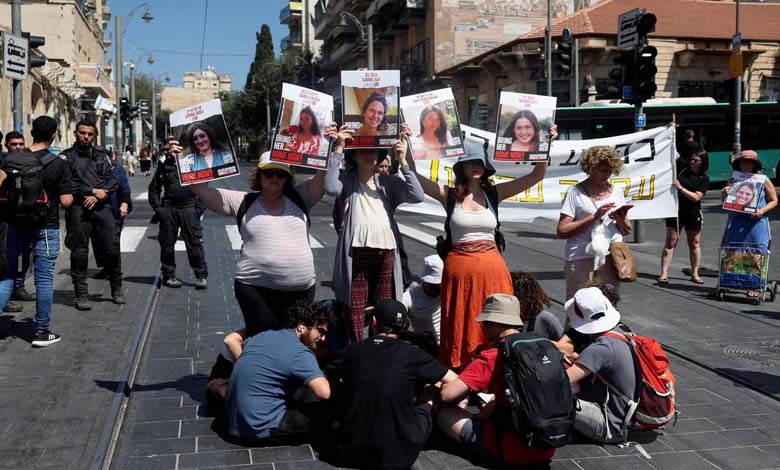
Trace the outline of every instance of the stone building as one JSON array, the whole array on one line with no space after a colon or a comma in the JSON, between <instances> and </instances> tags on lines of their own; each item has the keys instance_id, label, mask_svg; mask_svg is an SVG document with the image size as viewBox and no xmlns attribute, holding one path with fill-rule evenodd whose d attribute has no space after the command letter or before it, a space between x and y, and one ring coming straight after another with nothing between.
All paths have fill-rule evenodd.
<instances>
[{"instance_id":1,"label":"stone building","mask_svg":"<svg viewBox=\"0 0 780 470\"><path fill-rule=\"evenodd\" d=\"M160 105L162 110L173 111L189 107L199 103L211 100L217 98L220 92L230 92L232 89L232 76L225 74L217 74L213 68L209 67L208 69L201 72L185 72L183 78L183 87L163 87L161 93L161 103Z\"/></svg>"},{"instance_id":2,"label":"stone building","mask_svg":"<svg viewBox=\"0 0 780 470\"><path fill-rule=\"evenodd\" d=\"M23 85L23 130L27 140L31 139L29 132L33 117L46 114L59 120L59 135L55 145L64 148L70 146L75 139L73 133L76 121L81 118L97 120L101 130L104 126L92 107L98 95L113 101L114 89L109 78L112 67L105 65L105 50L111 43L102 36L112 13L103 0L25 0L22 9L22 30L46 38L46 44L39 49L48 58L45 66L33 69ZM1 79L0 84L0 129L5 133L13 129L12 86L10 79ZM0 8L0 28L11 31L11 7Z\"/></svg>"}]
</instances>

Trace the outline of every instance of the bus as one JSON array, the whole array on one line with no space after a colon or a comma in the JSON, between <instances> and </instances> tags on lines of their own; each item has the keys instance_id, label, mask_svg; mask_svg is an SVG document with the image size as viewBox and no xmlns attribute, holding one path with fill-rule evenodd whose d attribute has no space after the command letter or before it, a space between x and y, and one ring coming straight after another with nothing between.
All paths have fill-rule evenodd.
<instances>
[{"instance_id":1,"label":"bus","mask_svg":"<svg viewBox=\"0 0 780 470\"><path fill-rule=\"evenodd\" d=\"M734 106L728 103L717 103L710 99L682 98L651 100L642 108L647 118L647 128L668 125L675 118L677 125L677 140L682 142L686 130L694 130L695 138L709 154L710 164L708 175L712 183L722 183L727 181L731 174L730 157L733 146L734 126ZM557 109L555 118L561 140L575 140L603 138L634 132L634 106L616 101L601 101L585 104L579 107L563 107ZM764 173L771 178L780 178L780 104L776 102L743 102L742 107L741 138L742 149L756 150L764 166Z\"/></svg>"}]
</instances>

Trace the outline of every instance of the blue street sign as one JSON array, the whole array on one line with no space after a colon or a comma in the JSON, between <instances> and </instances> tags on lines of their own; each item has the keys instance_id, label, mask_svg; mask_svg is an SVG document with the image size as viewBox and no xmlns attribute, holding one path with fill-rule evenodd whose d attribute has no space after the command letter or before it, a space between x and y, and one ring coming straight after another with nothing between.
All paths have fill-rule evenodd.
<instances>
[{"instance_id":1,"label":"blue street sign","mask_svg":"<svg viewBox=\"0 0 780 470\"><path fill-rule=\"evenodd\" d=\"M646 125L646 114L642 113L641 114L637 114L635 118L635 127L645 127Z\"/></svg>"},{"instance_id":2,"label":"blue street sign","mask_svg":"<svg viewBox=\"0 0 780 470\"><path fill-rule=\"evenodd\" d=\"M633 99L633 87L631 86L624 86L622 89L622 99L626 100L630 100Z\"/></svg>"}]
</instances>

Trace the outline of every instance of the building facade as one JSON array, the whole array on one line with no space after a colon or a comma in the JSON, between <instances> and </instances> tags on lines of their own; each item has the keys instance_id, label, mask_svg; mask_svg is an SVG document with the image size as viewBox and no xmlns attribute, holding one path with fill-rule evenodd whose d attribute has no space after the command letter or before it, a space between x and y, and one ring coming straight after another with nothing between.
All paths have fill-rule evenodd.
<instances>
[{"instance_id":1,"label":"building facade","mask_svg":"<svg viewBox=\"0 0 780 470\"><path fill-rule=\"evenodd\" d=\"M281 51L291 47L300 48L311 51L315 58L319 57L319 52L322 45L322 41L315 38L315 31L313 21L316 4L316 0L291 1L280 10L279 19L280 23L288 26L288 35L281 40Z\"/></svg>"},{"instance_id":2,"label":"building facade","mask_svg":"<svg viewBox=\"0 0 780 470\"><path fill-rule=\"evenodd\" d=\"M208 69L201 72L185 72L183 78L183 87L166 87L162 88L160 105L162 110L170 111L174 111L192 106L196 104L214 99L218 97L220 92L230 92L232 89L232 76L225 74L218 74L211 66Z\"/></svg>"}]
</instances>

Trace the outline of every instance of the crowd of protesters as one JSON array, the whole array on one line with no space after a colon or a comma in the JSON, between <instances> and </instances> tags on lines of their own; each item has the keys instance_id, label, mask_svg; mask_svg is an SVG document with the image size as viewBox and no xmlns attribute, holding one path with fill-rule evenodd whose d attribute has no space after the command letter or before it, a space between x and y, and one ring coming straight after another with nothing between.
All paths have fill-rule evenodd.
<instances>
[{"instance_id":1,"label":"crowd of protesters","mask_svg":"<svg viewBox=\"0 0 780 470\"><path fill-rule=\"evenodd\" d=\"M623 161L614 149L601 146L585 150L579 163L587 178L567 190L557 226L557 236L566 240L563 268L566 288L565 325L550 310L550 299L532 274L510 271L501 253L505 245L498 220L498 203L536 185L544 177L548 162L537 162L526 176L496 184L489 178L495 173L482 141L465 138L465 154L453 165L454 186L443 185L418 174L407 144L414 132L406 125L390 153L374 149L344 150L354 131L334 124L326 131L333 144L326 168L296 184L291 168L264 155L249 179L250 192L214 188L204 184L181 186L175 161L183 147L171 136L149 186L149 201L160 227L162 285L175 289L183 285L176 275L174 244L181 232L198 289L208 288L201 219L205 209L236 220L243 242L235 273L234 288L245 326L227 336L206 388L210 408L233 438L249 445L275 445L320 440L325 444L322 457L343 465L364 468L410 468L434 432L452 439L469 457L496 468L550 462L555 449L536 445L507 429L506 362L498 351L508 336L526 331L552 343L566 361L566 377L577 402L572 425L582 439L601 444L624 444L633 411L620 397L633 395L637 386L635 366L628 343L609 334L622 322L617 306L620 282L614 267L592 248L601 240L618 242L631 231L630 206L610 180L622 171ZM65 209L66 236L76 309L91 310L87 285L88 253L90 242L115 304L124 304L119 238L123 222L132 208L127 175L113 154L94 145L97 129L93 123L81 120L75 128L76 145L54 156L49 150L57 134L56 121L45 116L33 120L31 146L17 132L6 135L7 152L0 163L0 188L13 167L28 160L39 163L45 202L35 214L3 213L5 277L0 283L0 306L13 308L9 300L36 301L34 346L45 347L61 339L49 329L53 292L53 276L61 239L59 207ZM680 196L679 217L668 222L659 283L667 283L669 264L681 231L684 227L691 252L691 282L700 283L701 200L708 187L706 151L690 146L690 154L679 158L674 185ZM441 203L447 214L442 250L427 257L416 282L405 282L402 266L403 247L395 213L399 205L421 203L426 195ZM327 194L335 199L338 234L333 272L334 303L314 303L316 283L314 256L309 241L310 209ZM722 242L749 241L768 251L769 231L765 216L778 202L768 178L755 215L730 214ZM734 168L753 174L763 170L756 152L744 151L734 162ZM24 277L32 264L36 294L25 291ZM140 173L150 175L152 154L142 152ZM129 175L134 176L136 159L131 151L123 155ZM476 393L484 400L474 407ZM555 125L548 137L557 138Z\"/></svg>"}]
</instances>

